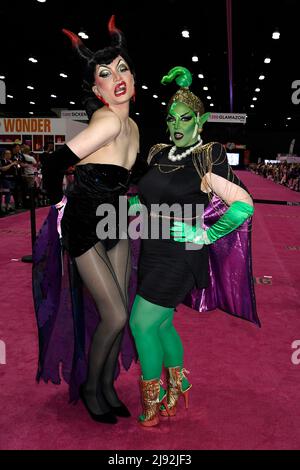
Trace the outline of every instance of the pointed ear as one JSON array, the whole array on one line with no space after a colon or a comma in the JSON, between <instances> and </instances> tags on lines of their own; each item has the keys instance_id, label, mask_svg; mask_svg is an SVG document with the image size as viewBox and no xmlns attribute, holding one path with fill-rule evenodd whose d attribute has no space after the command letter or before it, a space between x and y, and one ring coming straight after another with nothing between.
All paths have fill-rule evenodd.
<instances>
[{"instance_id":1,"label":"pointed ear","mask_svg":"<svg viewBox=\"0 0 300 470\"><path fill-rule=\"evenodd\" d=\"M203 126L208 119L210 118L211 114L209 111L208 113L206 113L201 116L200 115L199 122L199 126L202 127L203 127Z\"/></svg>"}]
</instances>

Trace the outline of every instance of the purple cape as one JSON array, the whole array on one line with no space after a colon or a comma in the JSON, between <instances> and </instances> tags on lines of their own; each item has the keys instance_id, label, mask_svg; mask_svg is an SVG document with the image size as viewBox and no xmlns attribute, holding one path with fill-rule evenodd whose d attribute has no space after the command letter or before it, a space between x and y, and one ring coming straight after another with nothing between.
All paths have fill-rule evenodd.
<instances>
[{"instance_id":1,"label":"purple cape","mask_svg":"<svg viewBox=\"0 0 300 470\"><path fill-rule=\"evenodd\" d=\"M86 380L87 372L88 352L92 337L100 318L93 300L83 285L78 274L74 260L65 253L63 257L57 230L57 209L52 207L40 231L33 250L33 296L39 336L39 355L37 380L51 381L56 384L61 383L61 377L69 384L70 402L77 401L79 386ZM261 326L257 315L252 268L251 243L251 219L248 219L241 227L209 246L209 263L210 285L204 289L193 289L183 302L188 306L200 312L205 312L218 308L228 313L250 321ZM140 240L131 240L132 269L129 287L129 306L131 310L137 287L137 271L140 247ZM128 370L133 360L137 359L133 338L127 325L125 332L120 357L123 367ZM207 228L217 221L221 213L226 211L227 207L215 196L204 212L204 223Z\"/></svg>"}]
</instances>

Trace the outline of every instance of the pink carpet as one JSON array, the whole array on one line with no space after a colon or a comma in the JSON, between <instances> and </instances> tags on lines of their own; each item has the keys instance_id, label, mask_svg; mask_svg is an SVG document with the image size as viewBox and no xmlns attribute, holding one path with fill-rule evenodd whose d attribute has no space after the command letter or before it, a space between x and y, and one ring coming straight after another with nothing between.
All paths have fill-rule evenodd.
<instances>
[{"instance_id":1,"label":"pink carpet","mask_svg":"<svg viewBox=\"0 0 300 470\"><path fill-rule=\"evenodd\" d=\"M272 181L255 174L251 172L245 171L234 171L243 181L251 193L254 199L263 199L267 200L295 202L300 202L300 193L292 190L286 187L279 184L276 184Z\"/></svg>"},{"instance_id":2,"label":"pink carpet","mask_svg":"<svg viewBox=\"0 0 300 470\"><path fill-rule=\"evenodd\" d=\"M164 450L188 449L300 449L300 365L294 365L291 360L293 342L300 339L300 223L300 208L274 205L257 204L254 219L253 241L254 273L257 280L256 290L258 311L262 322L262 329L218 311L200 315L182 306L176 316L176 325L181 334L185 348L185 367L190 370L190 380L193 384L190 399L190 409L186 412L181 404L178 414L175 418L162 420L158 428L144 430L137 426L136 419L140 409L138 389L138 368L135 364L129 372L122 372L117 382L117 388L132 412L132 418L120 420L116 426L101 425L91 421L81 403L75 406L69 405L66 385L35 384L38 345L31 293L31 266L20 262L21 256L30 253L29 214L23 214L0 220L1 243L0 248L1 309L0 328L0 339L6 343L6 365L0 363L0 404L0 449L106 449L110 450L141 449ZM254 196L270 199L275 194L279 199L293 201L299 195L255 175L239 173L251 192L255 189ZM47 210L41 208L37 212L38 226L42 223Z\"/></svg>"}]
</instances>

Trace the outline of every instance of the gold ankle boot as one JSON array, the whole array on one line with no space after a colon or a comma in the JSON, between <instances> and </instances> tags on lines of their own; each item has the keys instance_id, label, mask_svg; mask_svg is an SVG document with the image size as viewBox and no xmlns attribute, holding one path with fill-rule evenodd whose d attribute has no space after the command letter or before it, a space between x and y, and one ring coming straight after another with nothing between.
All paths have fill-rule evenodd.
<instances>
[{"instance_id":1,"label":"gold ankle boot","mask_svg":"<svg viewBox=\"0 0 300 470\"><path fill-rule=\"evenodd\" d=\"M183 378L187 378L185 374L189 373L187 370L182 368L178 366L179 367L171 367L167 369L167 386L168 384L167 393L167 401L168 409L161 408L159 413L163 416L175 416L177 409L177 407L180 396L183 396L185 403L185 408L188 409L189 399L189 391L192 386L190 383L187 389L183 390L182 387Z\"/></svg>"},{"instance_id":2,"label":"gold ankle boot","mask_svg":"<svg viewBox=\"0 0 300 470\"><path fill-rule=\"evenodd\" d=\"M167 395L166 391L160 399L160 387L161 383L160 379L144 380L141 377L140 384L141 394L143 410L143 415L139 418L139 422L142 426L147 427L156 426L159 422L159 409L161 404L164 403L166 416L168 415Z\"/></svg>"}]
</instances>

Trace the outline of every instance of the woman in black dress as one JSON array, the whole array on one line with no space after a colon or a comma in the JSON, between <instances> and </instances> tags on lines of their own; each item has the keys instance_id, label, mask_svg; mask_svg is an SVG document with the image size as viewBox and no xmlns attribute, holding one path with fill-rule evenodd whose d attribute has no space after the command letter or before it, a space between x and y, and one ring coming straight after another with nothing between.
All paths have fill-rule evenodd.
<instances>
[{"instance_id":1,"label":"woman in black dress","mask_svg":"<svg viewBox=\"0 0 300 470\"><path fill-rule=\"evenodd\" d=\"M92 418L98 422L117 423L116 416L130 416L128 409L119 399L113 385L115 372L124 328L128 318L127 292L130 270L130 252L128 239L120 240L117 236L100 240L95 230L100 218L95 214L98 206L107 202L115 209L118 221L119 197L126 197L132 166L135 162L139 146L139 132L136 124L129 116L129 104L135 93L133 65L124 46L122 32L115 28L113 16L108 24L111 37L111 45L93 54L83 44L79 37L64 29L65 34L70 38L80 55L86 62L85 88L87 92L85 103L90 120L88 127L57 151L48 156L46 168L48 186L52 201L58 202L62 195L61 185L64 170L75 165L74 186L68 191L66 204L57 205L60 211L62 243L75 262L82 280L92 296L101 315L101 319L93 336L89 352L87 379L80 389L80 396ZM39 377L43 376L43 353L39 366Z\"/></svg>"},{"instance_id":2,"label":"woman in black dress","mask_svg":"<svg viewBox=\"0 0 300 470\"><path fill-rule=\"evenodd\" d=\"M189 71L181 67L174 67L161 83L168 83L174 79L181 87L169 102L167 114L167 123L174 146L159 144L151 149L148 160L149 170L139 183L139 196L147 216L143 225L148 228L148 238L143 234L139 268L139 278L137 295L131 313L130 324L138 352L142 373L140 382L143 408L139 421L142 426L153 426L159 423L159 408L162 403L160 414L175 416L178 400L182 394L187 406L190 387L183 366L183 349L181 340L172 323L175 307L182 302L193 287L204 288L208 286L208 245L231 232L238 227L253 214L253 203L251 197L230 168L224 148L219 142L203 145L200 135L203 125L210 115L204 113L203 105L199 98L187 89L192 80ZM213 193L217 195L230 207L209 230L203 230L201 221L203 213L209 202ZM167 391L159 384L163 365L167 368ZM165 203L164 209L157 206ZM153 238L155 231L157 236Z\"/></svg>"}]
</instances>

